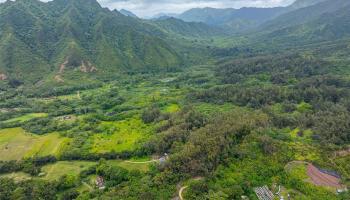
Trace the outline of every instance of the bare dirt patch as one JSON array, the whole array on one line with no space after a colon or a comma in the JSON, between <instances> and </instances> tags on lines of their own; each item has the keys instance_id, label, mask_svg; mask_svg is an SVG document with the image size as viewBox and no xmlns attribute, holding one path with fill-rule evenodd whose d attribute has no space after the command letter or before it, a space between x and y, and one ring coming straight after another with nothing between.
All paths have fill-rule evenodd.
<instances>
[{"instance_id":1,"label":"bare dirt patch","mask_svg":"<svg viewBox=\"0 0 350 200\"><path fill-rule=\"evenodd\" d=\"M307 168L307 174L309 177L312 183L319 186L331 187L332 188L341 189L345 187L341 185L340 180L341 182L340 178L337 177L326 173L322 171L313 165L311 164L309 164Z\"/></svg>"},{"instance_id":2,"label":"bare dirt patch","mask_svg":"<svg viewBox=\"0 0 350 200\"><path fill-rule=\"evenodd\" d=\"M334 157L344 157L350 155L350 148L347 149L338 151L337 150L334 154Z\"/></svg>"},{"instance_id":3,"label":"bare dirt patch","mask_svg":"<svg viewBox=\"0 0 350 200\"><path fill-rule=\"evenodd\" d=\"M81 65L79 68L81 72L87 73L91 72L89 73L97 71L97 68L94 66L89 61L85 62L87 61L83 61L82 60Z\"/></svg>"},{"instance_id":4,"label":"bare dirt patch","mask_svg":"<svg viewBox=\"0 0 350 200\"><path fill-rule=\"evenodd\" d=\"M60 75L56 75L54 78L56 81L57 82L59 83L63 83L64 81Z\"/></svg>"},{"instance_id":5,"label":"bare dirt patch","mask_svg":"<svg viewBox=\"0 0 350 200\"><path fill-rule=\"evenodd\" d=\"M4 74L0 74L0 80L2 81L7 79L7 76Z\"/></svg>"}]
</instances>

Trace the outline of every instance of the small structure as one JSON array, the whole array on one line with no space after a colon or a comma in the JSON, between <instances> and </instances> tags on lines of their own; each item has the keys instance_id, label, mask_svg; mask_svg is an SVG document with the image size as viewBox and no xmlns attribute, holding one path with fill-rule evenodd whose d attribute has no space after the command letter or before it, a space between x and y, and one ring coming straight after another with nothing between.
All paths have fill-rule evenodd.
<instances>
[{"instance_id":1,"label":"small structure","mask_svg":"<svg viewBox=\"0 0 350 200\"><path fill-rule=\"evenodd\" d=\"M254 188L254 190L259 200L274 200L274 196L272 192L271 192L267 186L262 186L264 187L260 187Z\"/></svg>"},{"instance_id":2,"label":"small structure","mask_svg":"<svg viewBox=\"0 0 350 200\"><path fill-rule=\"evenodd\" d=\"M97 188L101 190L105 189L105 185L103 177L99 176L96 178L96 179L95 183Z\"/></svg>"},{"instance_id":3,"label":"small structure","mask_svg":"<svg viewBox=\"0 0 350 200\"><path fill-rule=\"evenodd\" d=\"M169 157L167 153L165 153L164 156L163 156L159 158L159 162L160 164L164 164L168 159Z\"/></svg>"},{"instance_id":4,"label":"small structure","mask_svg":"<svg viewBox=\"0 0 350 200\"><path fill-rule=\"evenodd\" d=\"M337 189L336 193L337 191L337 194L345 193L343 192L348 192L348 190L345 186L343 189Z\"/></svg>"},{"instance_id":5,"label":"small structure","mask_svg":"<svg viewBox=\"0 0 350 200\"><path fill-rule=\"evenodd\" d=\"M64 115L63 120L69 120L73 117L69 116L65 116Z\"/></svg>"},{"instance_id":6,"label":"small structure","mask_svg":"<svg viewBox=\"0 0 350 200\"><path fill-rule=\"evenodd\" d=\"M38 177L42 177L46 176L46 173L42 172L38 174Z\"/></svg>"}]
</instances>

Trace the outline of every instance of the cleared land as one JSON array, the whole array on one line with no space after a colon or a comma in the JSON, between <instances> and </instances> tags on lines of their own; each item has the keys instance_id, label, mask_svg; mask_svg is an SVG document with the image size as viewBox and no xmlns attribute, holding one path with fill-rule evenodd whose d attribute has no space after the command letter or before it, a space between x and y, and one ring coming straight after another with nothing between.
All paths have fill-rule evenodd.
<instances>
[{"instance_id":1,"label":"cleared land","mask_svg":"<svg viewBox=\"0 0 350 200\"><path fill-rule=\"evenodd\" d=\"M10 129L6 129L0 130L0 160L18 160L27 157L38 156L55 155L59 153L60 147L62 145L70 139L60 137L58 133L52 133L44 136L40 136L25 132L22 128L12 128Z\"/></svg>"},{"instance_id":2,"label":"cleared land","mask_svg":"<svg viewBox=\"0 0 350 200\"><path fill-rule=\"evenodd\" d=\"M93 135L93 143L92 152L103 153L113 151L118 152L130 150L134 150L137 146L138 141L145 139L151 134L152 127L145 124L139 119L131 119L115 122L104 122L104 125L115 128L115 131L111 134L105 133Z\"/></svg>"},{"instance_id":3,"label":"cleared land","mask_svg":"<svg viewBox=\"0 0 350 200\"><path fill-rule=\"evenodd\" d=\"M95 162L81 161L61 161L56 163L44 166L42 169L42 171L46 174L43 178L48 180L52 180L57 179L64 175L78 175L81 171L90 167L96 164Z\"/></svg>"},{"instance_id":4,"label":"cleared land","mask_svg":"<svg viewBox=\"0 0 350 200\"><path fill-rule=\"evenodd\" d=\"M32 113L28 114L18 117L10 119L6 121L4 121L5 123L20 122L25 122L35 118L39 118L46 117L49 115L46 113Z\"/></svg>"},{"instance_id":5,"label":"cleared land","mask_svg":"<svg viewBox=\"0 0 350 200\"><path fill-rule=\"evenodd\" d=\"M345 187L340 184L340 179L336 177L329 174L325 173L321 171L313 165L311 164L309 164L307 168L307 173L311 180L313 184L320 186L323 186L332 188L341 189Z\"/></svg>"}]
</instances>

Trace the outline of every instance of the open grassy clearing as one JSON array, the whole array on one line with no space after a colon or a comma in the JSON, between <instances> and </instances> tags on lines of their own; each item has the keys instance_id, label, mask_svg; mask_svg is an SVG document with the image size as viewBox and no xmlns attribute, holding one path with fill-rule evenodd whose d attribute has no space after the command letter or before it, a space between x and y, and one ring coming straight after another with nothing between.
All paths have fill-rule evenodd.
<instances>
[{"instance_id":1,"label":"open grassy clearing","mask_svg":"<svg viewBox=\"0 0 350 200\"><path fill-rule=\"evenodd\" d=\"M14 118L4 121L4 123L20 122L25 122L35 118L39 118L46 117L49 115L46 113L29 113L31 114L27 114L19 117Z\"/></svg>"},{"instance_id":2,"label":"open grassy clearing","mask_svg":"<svg viewBox=\"0 0 350 200\"><path fill-rule=\"evenodd\" d=\"M148 171L151 164L152 163L131 163L126 161L116 160L111 160L107 162L107 163L113 166L118 166L124 168L128 170L138 170L142 172L146 172Z\"/></svg>"},{"instance_id":3,"label":"open grassy clearing","mask_svg":"<svg viewBox=\"0 0 350 200\"><path fill-rule=\"evenodd\" d=\"M115 122L103 122L103 125L114 128L114 132L111 134L105 133L97 134L92 137L93 142L93 146L91 151L97 153L112 152L110 151L120 152L130 150L134 150L137 146L137 142L147 139L150 135L152 131L152 126L144 124L141 119L130 118L126 120Z\"/></svg>"},{"instance_id":4,"label":"open grassy clearing","mask_svg":"<svg viewBox=\"0 0 350 200\"><path fill-rule=\"evenodd\" d=\"M56 163L44 166L42 170L46 175L42 178L49 180L56 180L62 176L65 175L78 175L82 170L87 169L92 166L96 164L96 162L82 161L61 161Z\"/></svg>"},{"instance_id":5,"label":"open grassy clearing","mask_svg":"<svg viewBox=\"0 0 350 200\"><path fill-rule=\"evenodd\" d=\"M34 135L26 132L20 128L12 128L10 129L6 129L0 130L0 160L18 160L26 157L39 156L54 155L58 154L61 146L70 139L60 137L58 133L53 133L42 136Z\"/></svg>"},{"instance_id":6,"label":"open grassy clearing","mask_svg":"<svg viewBox=\"0 0 350 200\"><path fill-rule=\"evenodd\" d=\"M46 165L42 169L42 171L45 175L41 177L34 177L26 173L22 172L9 173L0 175L0 178L13 178L17 182L28 180L33 178L38 179L53 180L57 180L64 175L71 175L78 176L81 171L85 170L94 165L98 164L98 162L88 161L60 161L53 164ZM108 165L121 167L130 171L133 170L138 170L142 172L148 172L151 163L131 163L126 161L120 160L110 160L106 162Z\"/></svg>"},{"instance_id":7,"label":"open grassy clearing","mask_svg":"<svg viewBox=\"0 0 350 200\"><path fill-rule=\"evenodd\" d=\"M17 182L19 182L31 179L33 177L31 176L30 175L23 172L16 172L14 173L2 174L1 173L0 178L8 178L13 179Z\"/></svg>"}]
</instances>

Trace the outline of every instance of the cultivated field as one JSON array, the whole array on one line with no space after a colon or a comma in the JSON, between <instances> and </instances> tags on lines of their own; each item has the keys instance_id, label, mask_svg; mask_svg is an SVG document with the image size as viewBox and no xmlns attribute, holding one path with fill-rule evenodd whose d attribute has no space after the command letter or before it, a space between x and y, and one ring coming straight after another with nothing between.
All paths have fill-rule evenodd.
<instances>
[{"instance_id":1,"label":"cultivated field","mask_svg":"<svg viewBox=\"0 0 350 200\"><path fill-rule=\"evenodd\" d=\"M54 155L58 154L61 146L64 142L68 142L69 139L60 137L58 133L53 133L42 136L31 134L26 132L20 128L13 128L7 129L0 130L0 160L18 160L26 157L39 156Z\"/></svg>"}]
</instances>

